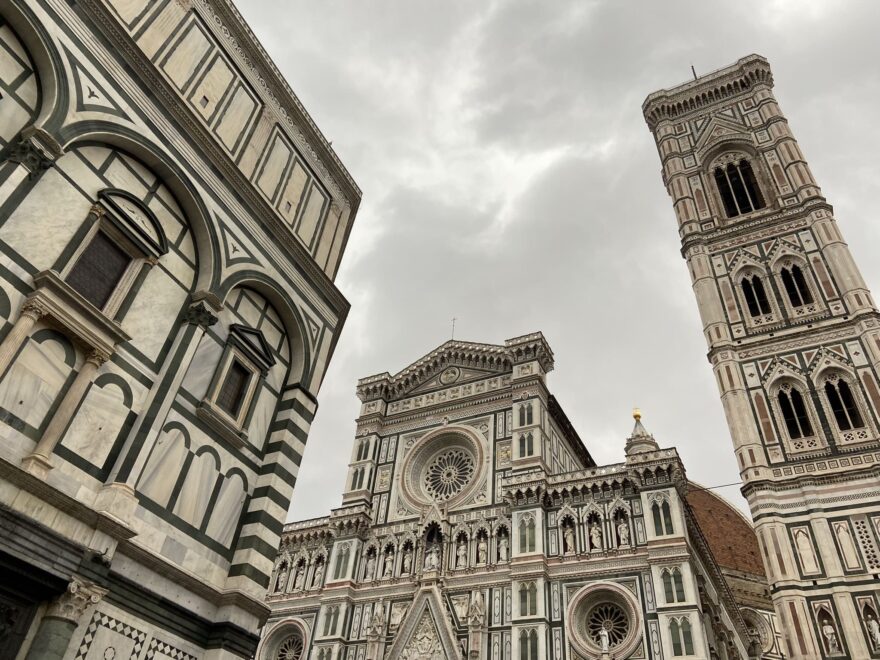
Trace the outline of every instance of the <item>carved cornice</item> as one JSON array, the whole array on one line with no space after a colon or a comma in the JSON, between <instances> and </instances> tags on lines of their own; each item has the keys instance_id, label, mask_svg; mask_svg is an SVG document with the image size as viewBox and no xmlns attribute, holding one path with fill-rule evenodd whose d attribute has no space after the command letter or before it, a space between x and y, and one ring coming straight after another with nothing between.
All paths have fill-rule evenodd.
<instances>
[{"instance_id":1,"label":"carved cornice","mask_svg":"<svg viewBox=\"0 0 880 660\"><path fill-rule=\"evenodd\" d=\"M680 118L693 113L702 112L722 101L726 101L751 92L756 85L763 85L773 88L773 78L769 63L763 56L753 54L740 59L736 63L669 89L661 89L649 95L642 104L643 115L650 128L654 129L660 121Z\"/></svg>"}]
</instances>

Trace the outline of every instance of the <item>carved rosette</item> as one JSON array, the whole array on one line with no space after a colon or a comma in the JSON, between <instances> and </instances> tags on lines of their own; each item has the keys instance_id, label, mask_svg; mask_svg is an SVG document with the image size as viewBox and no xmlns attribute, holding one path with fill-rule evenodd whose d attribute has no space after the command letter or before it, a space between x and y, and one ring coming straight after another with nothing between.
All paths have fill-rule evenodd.
<instances>
[{"instance_id":1,"label":"carved rosette","mask_svg":"<svg viewBox=\"0 0 880 660\"><path fill-rule=\"evenodd\" d=\"M83 614L89 607L97 604L107 594L108 590L74 577L67 587L67 591L58 597L49 607L46 616L66 620L77 624Z\"/></svg>"}]
</instances>

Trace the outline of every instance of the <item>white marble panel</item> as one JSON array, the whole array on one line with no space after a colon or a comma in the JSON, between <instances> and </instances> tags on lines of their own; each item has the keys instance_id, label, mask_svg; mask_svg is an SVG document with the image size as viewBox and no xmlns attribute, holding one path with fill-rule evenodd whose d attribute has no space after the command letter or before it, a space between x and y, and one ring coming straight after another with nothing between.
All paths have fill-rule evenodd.
<instances>
[{"instance_id":1,"label":"white marble panel","mask_svg":"<svg viewBox=\"0 0 880 660\"><path fill-rule=\"evenodd\" d=\"M110 164L104 172L104 175L113 187L125 190L131 193L140 199L145 199L148 190L144 182L130 169L132 161L126 160L125 165L118 156Z\"/></svg>"},{"instance_id":2,"label":"white marble panel","mask_svg":"<svg viewBox=\"0 0 880 660\"><path fill-rule=\"evenodd\" d=\"M259 398L255 405L253 413L248 429L248 440L259 449L263 447L277 402L275 395L263 387L260 392Z\"/></svg>"},{"instance_id":3,"label":"white marble panel","mask_svg":"<svg viewBox=\"0 0 880 660\"><path fill-rule=\"evenodd\" d=\"M156 360L162 347L172 330L175 321L181 309L186 302L188 293L159 268L153 268L148 274L123 321L123 327L132 337L132 345L152 360Z\"/></svg>"},{"instance_id":4,"label":"white marble panel","mask_svg":"<svg viewBox=\"0 0 880 660\"><path fill-rule=\"evenodd\" d=\"M31 426L38 428L58 396L71 369L64 361L64 349L59 342L48 338L40 344L30 338L0 384L0 407L11 412Z\"/></svg>"},{"instance_id":5,"label":"white marble panel","mask_svg":"<svg viewBox=\"0 0 880 660\"><path fill-rule=\"evenodd\" d=\"M62 439L62 444L97 467L102 466L114 444L130 410L124 404L124 394L117 383L105 383L103 387L93 384Z\"/></svg>"},{"instance_id":6,"label":"white marble panel","mask_svg":"<svg viewBox=\"0 0 880 660\"><path fill-rule=\"evenodd\" d=\"M186 229L179 219L181 215L178 209L176 213L169 209L166 202L167 196L161 197L157 195L151 199L147 205L150 210L154 213L169 243L176 245L181 234Z\"/></svg>"},{"instance_id":7,"label":"white marble panel","mask_svg":"<svg viewBox=\"0 0 880 660\"><path fill-rule=\"evenodd\" d=\"M219 363L224 348L214 340L209 334L205 333L202 337L183 380L182 387L194 397L199 400L204 399L211 381Z\"/></svg>"},{"instance_id":8,"label":"white marble panel","mask_svg":"<svg viewBox=\"0 0 880 660\"><path fill-rule=\"evenodd\" d=\"M189 468L182 488L174 508L174 513L195 527L199 527L203 521L209 500L217 481L219 473L219 466L216 459L212 454L205 452L198 456L194 456Z\"/></svg>"},{"instance_id":9,"label":"white marble panel","mask_svg":"<svg viewBox=\"0 0 880 660\"><path fill-rule=\"evenodd\" d=\"M187 453L183 434L178 428L160 434L153 448L150 456L137 484L137 489L158 504L165 506L168 502L184 464Z\"/></svg>"},{"instance_id":10,"label":"white marble panel","mask_svg":"<svg viewBox=\"0 0 880 660\"><path fill-rule=\"evenodd\" d=\"M223 545L228 547L231 542L239 520L243 504L246 496L243 479L239 475L235 474L230 477L224 478L222 486L211 515L210 521L206 530L207 534Z\"/></svg>"}]
</instances>

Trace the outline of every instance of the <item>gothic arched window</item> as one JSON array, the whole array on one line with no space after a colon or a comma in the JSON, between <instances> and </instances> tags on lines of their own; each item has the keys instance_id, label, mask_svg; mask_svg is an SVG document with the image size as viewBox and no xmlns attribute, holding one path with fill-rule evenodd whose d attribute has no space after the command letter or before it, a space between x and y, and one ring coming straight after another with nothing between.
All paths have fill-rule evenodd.
<instances>
[{"instance_id":1,"label":"gothic arched window","mask_svg":"<svg viewBox=\"0 0 880 660\"><path fill-rule=\"evenodd\" d=\"M537 631L534 629L526 630L521 630L519 638L520 642L520 660L538 660L538 642Z\"/></svg>"},{"instance_id":2,"label":"gothic arched window","mask_svg":"<svg viewBox=\"0 0 880 660\"><path fill-rule=\"evenodd\" d=\"M790 439L794 440L813 435L812 427L806 409L803 397L797 388L789 384L784 384L780 390L777 396L782 414Z\"/></svg>"},{"instance_id":3,"label":"gothic arched window","mask_svg":"<svg viewBox=\"0 0 880 660\"><path fill-rule=\"evenodd\" d=\"M662 573L662 578L666 603L668 604L684 602L685 598L684 587L681 572L677 567L672 569L664 569Z\"/></svg>"},{"instance_id":4,"label":"gothic arched window","mask_svg":"<svg viewBox=\"0 0 880 660\"><path fill-rule=\"evenodd\" d=\"M673 656L688 656L694 654L693 641L689 620L685 618L681 620L673 619L670 622L669 628L673 651Z\"/></svg>"},{"instance_id":5,"label":"gothic arched window","mask_svg":"<svg viewBox=\"0 0 880 660\"><path fill-rule=\"evenodd\" d=\"M537 615L537 589L534 582L521 584L519 589L520 601L520 616L532 616Z\"/></svg>"},{"instance_id":6,"label":"gothic arched window","mask_svg":"<svg viewBox=\"0 0 880 660\"><path fill-rule=\"evenodd\" d=\"M349 553L348 546L342 547L337 555L333 575L334 579L340 579L346 572Z\"/></svg>"},{"instance_id":7,"label":"gothic arched window","mask_svg":"<svg viewBox=\"0 0 880 660\"><path fill-rule=\"evenodd\" d=\"M521 517L519 527L520 552L526 553L536 551L536 536L535 538L536 527L534 518L530 515Z\"/></svg>"},{"instance_id":8,"label":"gothic arched window","mask_svg":"<svg viewBox=\"0 0 880 660\"><path fill-rule=\"evenodd\" d=\"M813 298L802 270L796 263L782 268L780 272L780 276L792 307L799 307L813 303Z\"/></svg>"},{"instance_id":9,"label":"gothic arched window","mask_svg":"<svg viewBox=\"0 0 880 660\"><path fill-rule=\"evenodd\" d=\"M825 392L839 430L845 431L863 427L864 423L849 384L841 378L835 376L827 379L825 383Z\"/></svg>"},{"instance_id":10,"label":"gothic arched window","mask_svg":"<svg viewBox=\"0 0 880 660\"><path fill-rule=\"evenodd\" d=\"M369 454L369 440L362 440L359 445L356 460L360 461L368 458Z\"/></svg>"},{"instance_id":11,"label":"gothic arched window","mask_svg":"<svg viewBox=\"0 0 880 660\"><path fill-rule=\"evenodd\" d=\"M526 411L526 424L530 425L533 424L533 406L530 401L525 407Z\"/></svg>"},{"instance_id":12,"label":"gothic arched window","mask_svg":"<svg viewBox=\"0 0 880 660\"><path fill-rule=\"evenodd\" d=\"M714 171L714 177L727 217L731 218L758 210L766 206L760 191L752 166L748 160L743 159L736 162L731 162L724 166L718 165Z\"/></svg>"},{"instance_id":13,"label":"gothic arched window","mask_svg":"<svg viewBox=\"0 0 880 660\"><path fill-rule=\"evenodd\" d=\"M667 500L663 500L662 503L655 501L652 506L652 514L656 536L674 534L674 529L672 519L670 506Z\"/></svg>"},{"instance_id":14,"label":"gothic arched window","mask_svg":"<svg viewBox=\"0 0 880 660\"><path fill-rule=\"evenodd\" d=\"M762 280L756 275L746 276L741 279L741 285L750 316L755 317L771 313L771 309Z\"/></svg>"}]
</instances>

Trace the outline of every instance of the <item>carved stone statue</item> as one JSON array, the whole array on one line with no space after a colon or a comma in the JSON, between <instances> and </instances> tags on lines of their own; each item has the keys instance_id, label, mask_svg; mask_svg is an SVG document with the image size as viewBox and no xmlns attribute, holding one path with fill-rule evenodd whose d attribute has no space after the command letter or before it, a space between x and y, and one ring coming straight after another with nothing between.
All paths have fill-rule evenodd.
<instances>
[{"instance_id":1,"label":"carved stone statue","mask_svg":"<svg viewBox=\"0 0 880 660\"><path fill-rule=\"evenodd\" d=\"M367 634L373 637L377 637L382 634L382 632L384 625L384 612L385 614L384 603L381 599L376 606L371 617Z\"/></svg>"},{"instance_id":2,"label":"carved stone statue","mask_svg":"<svg viewBox=\"0 0 880 660\"><path fill-rule=\"evenodd\" d=\"M619 542L621 546L629 545L629 536L630 538L629 528L626 520L621 520L617 527Z\"/></svg>"},{"instance_id":3,"label":"carved stone statue","mask_svg":"<svg viewBox=\"0 0 880 660\"><path fill-rule=\"evenodd\" d=\"M288 565L286 561L281 563L278 571L274 591L279 592L285 588L288 575Z\"/></svg>"},{"instance_id":4,"label":"carved stone statue","mask_svg":"<svg viewBox=\"0 0 880 660\"><path fill-rule=\"evenodd\" d=\"M875 619L869 611L865 618L865 624L868 631L871 643L875 651L880 650L880 622Z\"/></svg>"},{"instance_id":5,"label":"carved stone statue","mask_svg":"<svg viewBox=\"0 0 880 660\"><path fill-rule=\"evenodd\" d=\"M589 530L591 543L591 548L597 550L601 550L603 546L602 545L602 534L601 530L598 525L594 523L591 525Z\"/></svg>"},{"instance_id":6,"label":"carved stone statue","mask_svg":"<svg viewBox=\"0 0 880 660\"><path fill-rule=\"evenodd\" d=\"M604 653L608 653L610 646L610 640L609 633L606 627L604 625L599 631L599 638L601 650Z\"/></svg>"},{"instance_id":7,"label":"carved stone statue","mask_svg":"<svg viewBox=\"0 0 880 660\"><path fill-rule=\"evenodd\" d=\"M471 625L478 626L482 626L485 619L485 606L482 593L479 589L478 591L473 592L468 611L468 620Z\"/></svg>"},{"instance_id":8,"label":"carved stone statue","mask_svg":"<svg viewBox=\"0 0 880 660\"><path fill-rule=\"evenodd\" d=\"M827 648L829 653L838 653L841 651L835 628L831 624L830 619L824 619L822 627L822 634L825 639Z\"/></svg>"},{"instance_id":9,"label":"carved stone statue","mask_svg":"<svg viewBox=\"0 0 880 660\"><path fill-rule=\"evenodd\" d=\"M367 560L366 571L364 577L365 580L371 580L375 575L376 563L376 559L375 555L370 555Z\"/></svg>"},{"instance_id":10,"label":"carved stone statue","mask_svg":"<svg viewBox=\"0 0 880 660\"><path fill-rule=\"evenodd\" d=\"M404 553L402 561L402 565L401 574L408 574L411 572L412 564L412 553L411 549L407 548Z\"/></svg>"},{"instance_id":11,"label":"carved stone statue","mask_svg":"<svg viewBox=\"0 0 880 660\"><path fill-rule=\"evenodd\" d=\"M506 536L501 536L498 542L498 551L499 561L505 562L508 561L509 551L509 544L508 540Z\"/></svg>"},{"instance_id":12,"label":"carved stone statue","mask_svg":"<svg viewBox=\"0 0 880 660\"><path fill-rule=\"evenodd\" d=\"M563 536L564 550L565 554L569 555L574 554L575 550L575 538L574 531L572 527L569 526L564 528Z\"/></svg>"},{"instance_id":13,"label":"carved stone statue","mask_svg":"<svg viewBox=\"0 0 880 660\"><path fill-rule=\"evenodd\" d=\"M384 577L392 577L393 573L394 559L394 552L388 552L385 556L383 574Z\"/></svg>"},{"instance_id":14,"label":"carved stone statue","mask_svg":"<svg viewBox=\"0 0 880 660\"><path fill-rule=\"evenodd\" d=\"M319 562L316 566L313 577L312 583L312 587L320 587L322 583L324 570L324 562Z\"/></svg>"},{"instance_id":15,"label":"carved stone statue","mask_svg":"<svg viewBox=\"0 0 880 660\"><path fill-rule=\"evenodd\" d=\"M467 566L467 544L463 541L458 544L456 552L456 568L463 568Z\"/></svg>"},{"instance_id":16,"label":"carved stone statue","mask_svg":"<svg viewBox=\"0 0 880 660\"><path fill-rule=\"evenodd\" d=\"M479 564L486 564L488 557L488 544L485 538L480 537L478 540L477 551L477 560Z\"/></svg>"},{"instance_id":17,"label":"carved stone statue","mask_svg":"<svg viewBox=\"0 0 880 660\"><path fill-rule=\"evenodd\" d=\"M305 570L305 566L298 566L295 570L294 586L294 590L302 590L304 581Z\"/></svg>"},{"instance_id":18,"label":"carved stone statue","mask_svg":"<svg viewBox=\"0 0 880 660\"><path fill-rule=\"evenodd\" d=\"M425 559L425 571L432 571L437 570L439 563L439 549L436 543L428 548Z\"/></svg>"}]
</instances>

